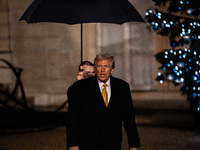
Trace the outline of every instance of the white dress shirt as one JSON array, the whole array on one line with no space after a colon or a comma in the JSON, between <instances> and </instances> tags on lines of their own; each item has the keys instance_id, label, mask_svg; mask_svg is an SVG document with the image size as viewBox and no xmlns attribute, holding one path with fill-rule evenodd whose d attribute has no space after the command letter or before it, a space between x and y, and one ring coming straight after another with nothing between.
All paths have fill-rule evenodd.
<instances>
[{"instance_id":1,"label":"white dress shirt","mask_svg":"<svg viewBox=\"0 0 200 150\"><path fill-rule=\"evenodd\" d=\"M108 96L108 103L109 103L111 95L111 88L110 77L106 83L107 84L106 88ZM103 85L104 83L99 80L98 81L99 87L101 91L101 94L104 87Z\"/></svg>"}]
</instances>

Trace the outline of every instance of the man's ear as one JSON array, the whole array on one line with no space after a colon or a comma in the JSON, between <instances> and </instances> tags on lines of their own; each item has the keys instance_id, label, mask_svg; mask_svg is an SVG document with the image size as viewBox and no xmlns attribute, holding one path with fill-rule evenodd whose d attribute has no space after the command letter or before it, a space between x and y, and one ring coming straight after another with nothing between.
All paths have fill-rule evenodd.
<instances>
[{"instance_id":1,"label":"man's ear","mask_svg":"<svg viewBox=\"0 0 200 150\"><path fill-rule=\"evenodd\" d=\"M114 68L112 68L111 73L111 75L114 71Z\"/></svg>"}]
</instances>

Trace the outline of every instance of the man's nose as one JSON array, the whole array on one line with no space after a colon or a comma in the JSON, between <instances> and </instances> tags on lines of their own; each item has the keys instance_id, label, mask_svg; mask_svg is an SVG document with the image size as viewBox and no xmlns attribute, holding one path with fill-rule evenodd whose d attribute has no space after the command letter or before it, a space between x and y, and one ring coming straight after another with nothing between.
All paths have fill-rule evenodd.
<instances>
[{"instance_id":1,"label":"man's nose","mask_svg":"<svg viewBox=\"0 0 200 150\"><path fill-rule=\"evenodd\" d=\"M101 72L104 72L105 70L105 68L103 66L101 69Z\"/></svg>"}]
</instances>

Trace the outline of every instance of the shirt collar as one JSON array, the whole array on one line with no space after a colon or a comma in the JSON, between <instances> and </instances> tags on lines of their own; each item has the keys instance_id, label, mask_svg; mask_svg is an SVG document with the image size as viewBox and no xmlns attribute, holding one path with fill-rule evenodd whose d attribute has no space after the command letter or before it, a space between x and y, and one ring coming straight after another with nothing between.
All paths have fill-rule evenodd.
<instances>
[{"instance_id":1,"label":"shirt collar","mask_svg":"<svg viewBox=\"0 0 200 150\"><path fill-rule=\"evenodd\" d=\"M99 86L102 87L104 83L105 82L102 82L98 79L97 78ZM110 76L106 83L109 88L110 86Z\"/></svg>"}]
</instances>

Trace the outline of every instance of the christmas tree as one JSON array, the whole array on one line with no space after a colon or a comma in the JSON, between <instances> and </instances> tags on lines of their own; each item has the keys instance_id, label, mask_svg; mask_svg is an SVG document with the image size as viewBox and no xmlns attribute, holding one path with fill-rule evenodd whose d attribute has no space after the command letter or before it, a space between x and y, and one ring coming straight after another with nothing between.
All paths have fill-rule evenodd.
<instances>
[{"instance_id":1,"label":"christmas tree","mask_svg":"<svg viewBox=\"0 0 200 150\"><path fill-rule=\"evenodd\" d=\"M171 49L165 49L155 55L157 61L161 64L160 71L156 79L162 83L165 81L171 82L176 86L180 85L181 87L180 89L182 93L187 95L187 97L190 102L195 124L200 125L200 1L198 0L152 0L156 3L154 7L146 11L146 19L150 28L157 32L159 34L163 36L168 36L170 41Z\"/></svg>"}]
</instances>

